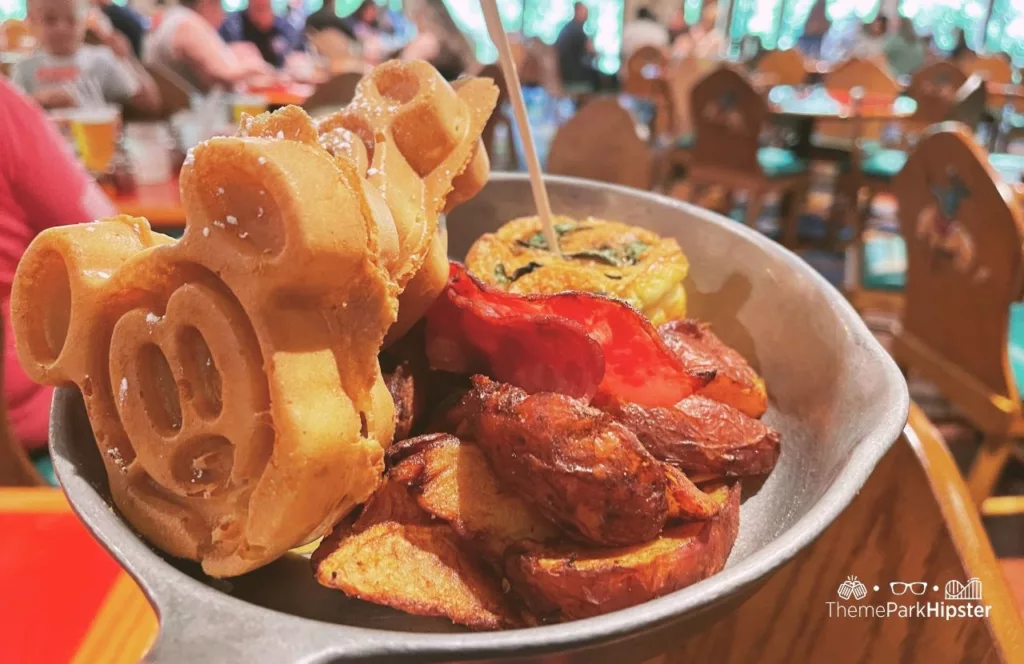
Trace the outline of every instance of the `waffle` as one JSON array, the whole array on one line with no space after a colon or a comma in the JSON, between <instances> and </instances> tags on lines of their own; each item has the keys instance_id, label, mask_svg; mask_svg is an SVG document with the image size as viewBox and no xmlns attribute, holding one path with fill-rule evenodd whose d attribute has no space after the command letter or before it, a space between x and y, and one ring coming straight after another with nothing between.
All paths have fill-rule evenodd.
<instances>
[{"instance_id":1,"label":"waffle","mask_svg":"<svg viewBox=\"0 0 1024 664\"><path fill-rule=\"evenodd\" d=\"M37 382L79 386L108 476L112 497L125 518L153 545L173 556L200 561L206 574L222 578L248 572L321 535L377 488L383 469L383 452L394 436L394 405L382 379L377 356L402 307L421 312L438 283L433 274L446 253L446 241L436 222L445 204L476 192L486 176L486 158L478 148L479 130L493 102L486 83L466 83L457 94L433 72L418 63L386 65L370 75L339 131L318 126L297 107L243 119L237 136L211 139L191 152L179 178L187 228L180 242L152 231L146 219L126 217L45 231L33 241L18 267L10 304L19 357L28 374ZM403 104L380 100L390 78L421 91ZM369 98L392 107L390 128L371 124ZM345 149L329 140L359 135L374 125L374 142Z\"/></svg>"},{"instance_id":2,"label":"waffle","mask_svg":"<svg viewBox=\"0 0 1024 664\"><path fill-rule=\"evenodd\" d=\"M441 214L476 194L486 182L490 167L480 136L497 99L498 90L490 79L464 79L454 89L427 62L389 62L377 67L360 81L354 99L346 108L319 121L322 145L334 154L366 166L366 178L378 191L393 216L399 240L399 255L391 274L403 291L399 301L399 318L385 340L385 346L399 338L419 319L446 284L448 273L446 233L439 220Z\"/></svg>"}]
</instances>

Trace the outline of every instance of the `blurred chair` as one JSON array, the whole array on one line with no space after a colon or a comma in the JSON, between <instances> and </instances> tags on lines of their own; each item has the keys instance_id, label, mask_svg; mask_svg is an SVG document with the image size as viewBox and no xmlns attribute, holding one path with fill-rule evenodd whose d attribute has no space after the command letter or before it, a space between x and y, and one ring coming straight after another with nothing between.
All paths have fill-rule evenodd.
<instances>
[{"instance_id":1,"label":"blurred chair","mask_svg":"<svg viewBox=\"0 0 1024 664\"><path fill-rule=\"evenodd\" d=\"M647 45L639 48L627 59L624 69L623 92L639 98L651 98L658 92L655 88L653 82L663 76L667 58L663 50L653 46Z\"/></svg>"},{"instance_id":2,"label":"blurred chair","mask_svg":"<svg viewBox=\"0 0 1024 664\"><path fill-rule=\"evenodd\" d=\"M865 96L894 99L901 94L902 86L884 69L877 63L866 59L852 58L835 67L824 76L823 84L826 89L848 92L856 88L863 90ZM816 158L833 159L845 158L854 148L853 142L855 138L868 141L878 141L882 138L883 129L887 121L870 121L861 123L858 129L850 123L839 121L821 121L816 124L816 130L811 143L816 148L812 153Z\"/></svg>"},{"instance_id":3,"label":"blurred chair","mask_svg":"<svg viewBox=\"0 0 1024 664\"><path fill-rule=\"evenodd\" d=\"M967 81L968 75L950 61L941 60L921 68L914 74L905 93L917 102L917 111L904 125L922 130L935 123L944 121L948 119L957 94L962 85Z\"/></svg>"},{"instance_id":4,"label":"blurred chair","mask_svg":"<svg viewBox=\"0 0 1024 664\"><path fill-rule=\"evenodd\" d=\"M42 479L34 468L21 444L13 435L8 425L6 405L2 395L0 395L0 486L31 486L44 484ZM0 346L3 346L3 321L0 319ZM3 375L3 364L4 358L0 355L0 375Z\"/></svg>"},{"instance_id":5,"label":"blurred chair","mask_svg":"<svg viewBox=\"0 0 1024 664\"><path fill-rule=\"evenodd\" d=\"M526 41L520 78L522 84L542 87L553 97L564 97L564 92L558 68L557 55L553 46L546 44L539 39L531 38Z\"/></svg>"},{"instance_id":6,"label":"blurred chair","mask_svg":"<svg viewBox=\"0 0 1024 664\"><path fill-rule=\"evenodd\" d=\"M575 176L648 190L661 183L661 162L655 150L638 136L634 117L621 105L616 97L602 96L591 101L556 131L548 156L546 171L551 174Z\"/></svg>"},{"instance_id":7,"label":"blurred chair","mask_svg":"<svg viewBox=\"0 0 1024 664\"><path fill-rule=\"evenodd\" d=\"M721 66L707 76L694 87L691 98L691 114L695 122L696 136L688 173L691 200L695 200L703 186L720 185L732 191L744 190L750 193L745 222L752 226L756 224L766 195L772 193L790 193L801 203L809 187L808 165L791 151L779 147L761 146L759 140L770 111L767 102L743 74L728 66ZM785 245L792 246L796 243L797 217L800 205L794 203L787 218L782 221L782 238Z\"/></svg>"},{"instance_id":8,"label":"blurred chair","mask_svg":"<svg viewBox=\"0 0 1024 664\"><path fill-rule=\"evenodd\" d=\"M1002 55L992 54L985 55L969 54L960 59L959 66L966 75L978 74L988 82L998 84L1008 84L1013 82L1013 67L1007 58Z\"/></svg>"},{"instance_id":9,"label":"blurred chair","mask_svg":"<svg viewBox=\"0 0 1024 664\"><path fill-rule=\"evenodd\" d=\"M302 107L312 115L317 109L326 110L337 110L351 102L355 95L356 87L362 78L362 74L357 72L346 72L331 76L329 79L318 85L312 94L303 102Z\"/></svg>"},{"instance_id":10,"label":"blurred chair","mask_svg":"<svg viewBox=\"0 0 1024 664\"><path fill-rule=\"evenodd\" d=\"M188 82L174 71L163 65L146 65L146 70L154 80L161 97L161 109L158 117L166 120L177 112L189 108L191 103L191 97L199 93Z\"/></svg>"},{"instance_id":11,"label":"blurred chair","mask_svg":"<svg viewBox=\"0 0 1024 664\"><path fill-rule=\"evenodd\" d=\"M755 71L759 73L773 76L775 85L789 85L793 86L802 84L806 80L808 68L807 63L802 53L794 48L785 50L774 50L766 52L759 60Z\"/></svg>"},{"instance_id":12,"label":"blurred chair","mask_svg":"<svg viewBox=\"0 0 1024 664\"><path fill-rule=\"evenodd\" d=\"M638 48L628 59L624 68L623 92L653 106L653 117L651 123L651 139L673 133L675 126L675 106L671 87L666 79L668 59L662 49L649 45Z\"/></svg>"},{"instance_id":13,"label":"blurred chair","mask_svg":"<svg viewBox=\"0 0 1024 664\"><path fill-rule=\"evenodd\" d=\"M870 216L873 199L877 194L890 191L892 183L907 162L908 154L905 149L882 147L868 143L864 148L856 150L852 175L857 192L867 190L866 202L856 210L855 235L861 235L866 229L866 224ZM979 124L985 111L986 90L983 79L973 75L960 86L950 100L935 112L937 121L958 121L973 133L973 128ZM904 133L902 143L906 146L913 145L920 133ZM859 202L859 195L854 195L852 199Z\"/></svg>"},{"instance_id":14,"label":"blurred chair","mask_svg":"<svg viewBox=\"0 0 1024 664\"><path fill-rule=\"evenodd\" d=\"M987 154L961 125L939 125L923 139L896 181L901 230L906 242L907 263L905 312L892 349L897 363L905 370L914 370L933 383L984 435L983 444L966 477L970 493L984 515L1024 512L1024 497L990 497L1002 471L1014 451L1015 439L1024 436L1024 414L1020 403L1024 384L1024 310L1016 303L1024 288L1024 217L1018 201L988 162Z\"/></svg>"},{"instance_id":15,"label":"blurred chair","mask_svg":"<svg viewBox=\"0 0 1024 664\"><path fill-rule=\"evenodd\" d=\"M499 90L499 94L494 110L490 115L481 136L484 145L493 167L502 170L518 170L519 166L518 154L514 144L514 134L512 122L505 109L509 97L508 88L503 74L500 67L496 64L488 64L481 68L477 76L492 79ZM497 131L500 126L504 131Z\"/></svg>"}]
</instances>

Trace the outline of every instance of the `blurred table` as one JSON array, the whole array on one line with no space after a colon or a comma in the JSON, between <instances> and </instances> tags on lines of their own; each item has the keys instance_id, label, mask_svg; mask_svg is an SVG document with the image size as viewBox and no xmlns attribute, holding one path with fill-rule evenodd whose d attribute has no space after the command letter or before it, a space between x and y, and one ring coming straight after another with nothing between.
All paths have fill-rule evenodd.
<instances>
[{"instance_id":1,"label":"blurred table","mask_svg":"<svg viewBox=\"0 0 1024 664\"><path fill-rule=\"evenodd\" d=\"M315 85L304 83L290 83L286 84L261 86L248 86L247 92L264 96L269 107L273 108L288 105L302 105L315 91Z\"/></svg>"},{"instance_id":2,"label":"blurred table","mask_svg":"<svg viewBox=\"0 0 1024 664\"><path fill-rule=\"evenodd\" d=\"M49 488L5 488L0 488L0 584L4 598L0 606L0 662L43 664L85 663L124 664L137 662L150 646L157 632L157 618L138 586L91 536L70 509L60 490Z\"/></svg>"},{"instance_id":3,"label":"blurred table","mask_svg":"<svg viewBox=\"0 0 1024 664\"><path fill-rule=\"evenodd\" d=\"M113 201L118 213L146 218L154 229L163 232L183 229L185 222L185 213L181 202L178 182L176 178L164 183L148 185L139 185L133 195L115 197Z\"/></svg>"},{"instance_id":4,"label":"blurred table","mask_svg":"<svg viewBox=\"0 0 1024 664\"><path fill-rule=\"evenodd\" d=\"M806 119L849 120L853 119L878 120L892 120L908 118L916 112L917 102L908 96L899 96L894 99L885 95L865 94L861 101L859 111L855 111L852 96L849 90L831 89L820 86L793 86L784 85L773 87L768 95L769 107L774 115Z\"/></svg>"}]
</instances>

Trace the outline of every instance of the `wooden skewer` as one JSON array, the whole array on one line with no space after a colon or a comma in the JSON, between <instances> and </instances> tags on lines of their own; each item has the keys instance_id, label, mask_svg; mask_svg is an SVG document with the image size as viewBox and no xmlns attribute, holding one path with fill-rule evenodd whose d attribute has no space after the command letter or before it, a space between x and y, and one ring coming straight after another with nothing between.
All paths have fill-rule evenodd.
<instances>
[{"instance_id":1,"label":"wooden skewer","mask_svg":"<svg viewBox=\"0 0 1024 664\"><path fill-rule=\"evenodd\" d=\"M557 256L561 257L561 252L546 189L542 179L542 173L531 131L517 71L512 57L511 48L501 22L496 0L480 0L489 36L498 50L498 60L508 89L514 116L522 138L532 191L544 234L548 245Z\"/></svg>"}]
</instances>

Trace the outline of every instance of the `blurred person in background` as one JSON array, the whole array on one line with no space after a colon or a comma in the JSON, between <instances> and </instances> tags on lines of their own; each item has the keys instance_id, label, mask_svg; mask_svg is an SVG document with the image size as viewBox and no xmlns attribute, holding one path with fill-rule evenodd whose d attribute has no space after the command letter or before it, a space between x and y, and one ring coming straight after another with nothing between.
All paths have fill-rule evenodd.
<instances>
[{"instance_id":1,"label":"blurred person in background","mask_svg":"<svg viewBox=\"0 0 1024 664\"><path fill-rule=\"evenodd\" d=\"M964 31L961 29L957 29L957 37L953 48L949 54L949 58L955 63L960 62L967 57L973 55L973 52L968 45Z\"/></svg>"},{"instance_id":2,"label":"blurred person in background","mask_svg":"<svg viewBox=\"0 0 1024 664\"><path fill-rule=\"evenodd\" d=\"M669 35L669 42L674 43L677 38L688 30L688 26L685 17L685 1L679 4L677 10L672 14L667 27Z\"/></svg>"},{"instance_id":3,"label":"blurred person in background","mask_svg":"<svg viewBox=\"0 0 1024 664\"><path fill-rule=\"evenodd\" d=\"M377 64L397 55L403 45L400 39L396 38L391 16L388 12L381 10L373 0L364 0L357 10L346 19L352 32L360 44L363 58L369 64Z\"/></svg>"},{"instance_id":4,"label":"blurred person in background","mask_svg":"<svg viewBox=\"0 0 1024 664\"><path fill-rule=\"evenodd\" d=\"M469 41L456 25L448 12L443 0L407 0L405 7L406 12L415 25L417 33L402 51L401 58L407 60L425 60L435 67L446 80L452 81L473 68L476 63L474 51Z\"/></svg>"},{"instance_id":5,"label":"blurred person in background","mask_svg":"<svg viewBox=\"0 0 1024 664\"><path fill-rule=\"evenodd\" d=\"M347 37L353 39L356 37L351 25L337 14L336 0L324 0L320 8L306 18L305 27L306 31L318 32L327 29L335 29L342 33Z\"/></svg>"},{"instance_id":6,"label":"blurred person in background","mask_svg":"<svg viewBox=\"0 0 1024 664\"><path fill-rule=\"evenodd\" d=\"M218 32L228 44L248 43L255 47L265 62L277 69L283 68L286 59L295 47L293 31L285 18L276 16L270 0L249 0L247 8L241 11L226 14Z\"/></svg>"},{"instance_id":7,"label":"blurred person in background","mask_svg":"<svg viewBox=\"0 0 1024 664\"><path fill-rule=\"evenodd\" d=\"M626 23L623 29L622 40L622 56L624 61L640 48L646 46L651 46L661 49L667 48L669 44L669 30L659 22L651 10L646 7L642 7L637 10L635 19Z\"/></svg>"},{"instance_id":8,"label":"blurred person in background","mask_svg":"<svg viewBox=\"0 0 1024 664\"><path fill-rule=\"evenodd\" d=\"M724 34L717 28L718 10L717 1L708 1L703 5L699 21L678 37L672 45L673 57L680 58L717 59L723 55L727 42Z\"/></svg>"},{"instance_id":9,"label":"blurred person in background","mask_svg":"<svg viewBox=\"0 0 1024 664\"><path fill-rule=\"evenodd\" d=\"M593 44L585 31L585 24L589 15L588 9L583 2L575 2L574 7L574 15L561 29L554 44L562 83L568 86L583 86L594 90L598 87L599 76L592 63L595 52Z\"/></svg>"},{"instance_id":10,"label":"blurred person in background","mask_svg":"<svg viewBox=\"0 0 1024 664\"><path fill-rule=\"evenodd\" d=\"M830 31L831 23L827 13L825 0L816 0L810 11L804 28L804 32L798 40L798 47L804 54L813 59L817 59L821 56L823 43L826 35Z\"/></svg>"},{"instance_id":11,"label":"blurred person in background","mask_svg":"<svg viewBox=\"0 0 1024 664\"><path fill-rule=\"evenodd\" d=\"M18 62L11 72L11 81L45 108L63 108L84 105L113 104L122 105L143 113L156 112L160 107L160 95L153 80L132 54L130 44L124 36L113 30L101 37L106 39L106 45L84 45L88 7L86 0L30 0L28 4L28 18L38 42L37 52Z\"/></svg>"},{"instance_id":12,"label":"blurred person in background","mask_svg":"<svg viewBox=\"0 0 1024 664\"><path fill-rule=\"evenodd\" d=\"M905 17L900 17L897 32L887 39L884 46L884 52L890 69L896 76L910 76L925 63L926 49L925 42L917 34L911 20Z\"/></svg>"},{"instance_id":13,"label":"blurred person in background","mask_svg":"<svg viewBox=\"0 0 1024 664\"><path fill-rule=\"evenodd\" d=\"M888 40L888 18L880 12L872 22L863 24L859 31L859 36L854 45L852 55L861 59L873 61L882 64L886 62L885 46Z\"/></svg>"},{"instance_id":14,"label":"blurred person in background","mask_svg":"<svg viewBox=\"0 0 1024 664\"><path fill-rule=\"evenodd\" d=\"M217 85L229 87L254 75L266 75L271 69L261 58L238 58L217 31L225 16L219 0L179 0L179 4L168 7L163 13L160 22L149 35L144 45L144 60L147 65L168 67L197 89L204 92Z\"/></svg>"},{"instance_id":15,"label":"blurred person in background","mask_svg":"<svg viewBox=\"0 0 1024 664\"><path fill-rule=\"evenodd\" d=\"M47 444L49 411L53 388L36 384L25 375L17 358L10 315L10 294L16 266L30 243L39 233L50 227L90 221L115 215L116 211L71 153L64 141L39 107L19 93L0 76L0 294L4 327L3 394L12 431L27 449L41 449Z\"/></svg>"},{"instance_id":16,"label":"blurred person in background","mask_svg":"<svg viewBox=\"0 0 1024 664\"><path fill-rule=\"evenodd\" d=\"M130 42L133 54L137 58L141 58L142 52L142 43L147 27L147 20L139 13L127 5L119 5L110 0L91 0L93 7L103 14L110 23L112 28L124 36Z\"/></svg>"}]
</instances>

